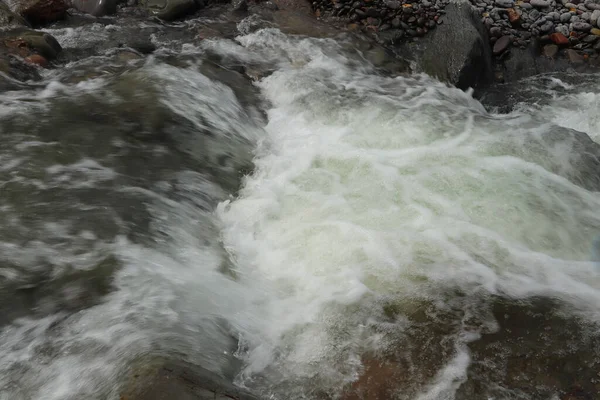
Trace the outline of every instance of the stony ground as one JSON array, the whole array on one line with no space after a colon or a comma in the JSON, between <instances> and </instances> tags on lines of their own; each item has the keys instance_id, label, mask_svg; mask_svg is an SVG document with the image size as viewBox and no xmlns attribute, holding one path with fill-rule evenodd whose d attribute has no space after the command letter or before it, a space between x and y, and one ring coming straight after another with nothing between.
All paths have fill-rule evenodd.
<instances>
[{"instance_id":1,"label":"stony ground","mask_svg":"<svg viewBox=\"0 0 600 400\"><path fill-rule=\"evenodd\" d=\"M563 57L574 63L582 63L590 59L596 59L600 51L600 0L469 0L481 16L481 21L488 30L490 43L496 56L501 57L509 47L525 48L532 45L545 56L550 58ZM377 36L381 42L388 44L402 43L427 34L443 22L442 16L449 0L314 0L312 5L317 16L340 22L346 22L350 29L360 29Z\"/></svg>"}]
</instances>

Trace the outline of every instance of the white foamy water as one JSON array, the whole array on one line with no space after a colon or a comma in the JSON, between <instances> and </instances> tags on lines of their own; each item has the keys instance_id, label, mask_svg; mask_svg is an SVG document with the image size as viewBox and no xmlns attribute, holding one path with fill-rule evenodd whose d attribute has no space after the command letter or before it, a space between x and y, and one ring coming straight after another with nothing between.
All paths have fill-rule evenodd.
<instances>
[{"instance_id":1,"label":"white foamy water","mask_svg":"<svg viewBox=\"0 0 600 400\"><path fill-rule=\"evenodd\" d=\"M600 322L600 279L594 259L594 241L600 233L600 178L596 158L600 153L588 138L566 128L593 133L595 114L582 112L569 121L559 116L596 100L588 94L573 95L543 109L527 109L507 115L491 115L471 96L424 76L385 78L366 62L347 53L348 43L286 36L273 28L238 37L237 42L216 40L185 47L187 58L198 52L198 65L185 61L186 68L165 65L153 59L127 79L143 92L150 81L170 119L186 121L168 131L180 151L171 155L169 147L100 132L111 147L95 159L79 140L99 133L75 126L77 135L55 138L16 130L0 156L0 188L35 182L34 211L45 210L41 223L20 210L19 196L0 203L1 220L10 234L21 229L38 241L1 238L3 277L14 280L51 264L54 277L62 277L65 270L90 271L106 260L114 264L113 287L99 302L80 309L21 316L0 330L0 400L118 399L129 367L136 361L168 356L195 363L271 399L324 399L337 397L366 370L365 355L384 355L400 346L410 352L424 350L393 387L399 399L453 400L475 362L469 345L500 327L490 310L496 297L518 301L538 297L560 302L566 314L592 324ZM247 110L232 88L198 71L204 50L276 71L255 83L269 106L264 130L256 110ZM16 110L25 102L41 101L31 110L44 109L52 100L81 95L82 102L95 94L106 101L92 106L127 105L109 79L98 79L94 85L52 84L41 93L9 94L4 101ZM255 169L235 196L227 192L230 178L253 150ZM29 151L57 147L63 139L82 152L57 161ZM81 301L68 285L62 294L67 301ZM58 200L62 202L56 214L42 207ZM435 310L416 320L426 304ZM533 393L519 392L519 398L537 399ZM514 387L500 387L508 400ZM137 219L126 217L133 209L142 213ZM65 30L63 40L71 40L74 31ZM555 120L549 123L546 111L554 111Z\"/></svg>"},{"instance_id":2,"label":"white foamy water","mask_svg":"<svg viewBox=\"0 0 600 400\"><path fill-rule=\"evenodd\" d=\"M330 40L292 39L270 29L239 38L241 44L255 52L283 54L287 64L258 84L274 108L269 110L268 135L258 152L256 172L246 182L239 198L220 207L225 245L234 256L239 273L253 277L272 298L265 306L266 328L260 344L248 352L248 376L272 368L280 370L279 383L307 379L334 385L354 378L359 373L361 352L386 345L386 335L378 334L374 327L383 320L380 299L445 301L447 290L458 289L475 304L482 292L523 299L535 296L557 297L596 322L600 316L596 308L600 301L600 278L591 258L594 237L600 233L600 188L597 175L585 176L573 148L573 134L545 121L543 116L525 114L491 115L466 94L424 77L381 78L365 65L356 68ZM450 399L469 367L468 356L462 349L418 399ZM595 125L596 113L582 111L572 118L580 120L579 127ZM458 346L471 340L459 335L455 339Z\"/></svg>"}]
</instances>

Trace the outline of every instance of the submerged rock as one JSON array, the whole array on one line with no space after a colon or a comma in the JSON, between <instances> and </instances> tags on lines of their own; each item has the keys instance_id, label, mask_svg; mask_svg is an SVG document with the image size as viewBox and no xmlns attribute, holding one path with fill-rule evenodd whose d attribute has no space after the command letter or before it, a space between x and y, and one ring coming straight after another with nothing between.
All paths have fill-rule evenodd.
<instances>
[{"instance_id":1,"label":"submerged rock","mask_svg":"<svg viewBox=\"0 0 600 400\"><path fill-rule=\"evenodd\" d=\"M211 372L202 368L183 362L167 362L161 363L157 362L134 370L120 398L122 400L161 400L165 399L190 400L258 400L255 396L242 389L236 387L231 383Z\"/></svg>"},{"instance_id":2,"label":"submerged rock","mask_svg":"<svg viewBox=\"0 0 600 400\"><path fill-rule=\"evenodd\" d=\"M71 0L71 6L81 12L89 14L96 16L102 16L116 13L117 8L118 0Z\"/></svg>"},{"instance_id":3,"label":"submerged rock","mask_svg":"<svg viewBox=\"0 0 600 400\"><path fill-rule=\"evenodd\" d=\"M161 19L168 21L174 20L182 17L196 10L199 5L193 0L142 0L141 5L148 9Z\"/></svg>"}]
</instances>

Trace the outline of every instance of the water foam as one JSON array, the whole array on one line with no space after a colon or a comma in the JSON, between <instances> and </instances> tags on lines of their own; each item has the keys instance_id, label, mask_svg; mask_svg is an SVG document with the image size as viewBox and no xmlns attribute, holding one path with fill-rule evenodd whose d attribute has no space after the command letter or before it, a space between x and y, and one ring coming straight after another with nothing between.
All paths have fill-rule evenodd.
<instances>
[{"instance_id":1,"label":"water foam","mask_svg":"<svg viewBox=\"0 0 600 400\"><path fill-rule=\"evenodd\" d=\"M586 312L587 318L598 319L595 306L600 300L600 281L590 259L591 242L600 229L599 194L581 187L577 163L573 159L572 136L534 115L519 113L506 116L489 115L469 95L423 76L390 78L379 76L365 63L357 67L334 41L288 37L268 28L239 38L241 44L256 53L287 61L278 70L258 84L273 107L269 111L268 137L259 149L255 173L247 179L238 199L220 206L224 243L234 256L239 273L257 282L272 298L265 306L264 340L247 354L249 376L275 366L285 376L281 381L308 378L338 383L356 374L360 364L356 362L373 332L361 328L369 318L382 319L377 299L418 297L443 301L443 293L455 287L475 300L482 292L520 298L542 295L559 298ZM457 379L465 374L469 356L459 352L440 375L438 384L420 398L450 398Z\"/></svg>"}]
</instances>

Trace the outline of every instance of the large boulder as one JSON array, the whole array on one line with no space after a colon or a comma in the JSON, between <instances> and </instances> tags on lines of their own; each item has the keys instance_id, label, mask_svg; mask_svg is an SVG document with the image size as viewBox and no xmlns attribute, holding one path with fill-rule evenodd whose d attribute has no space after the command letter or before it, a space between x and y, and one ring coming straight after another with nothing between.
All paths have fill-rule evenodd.
<instances>
[{"instance_id":1,"label":"large boulder","mask_svg":"<svg viewBox=\"0 0 600 400\"><path fill-rule=\"evenodd\" d=\"M201 0L196 1L192 0L142 0L141 5L150 10L154 14L161 19L167 21L175 20L193 12L202 4Z\"/></svg>"},{"instance_id":2,"label":"large boulder","mask_svg":"<svg viewBox=\"0 0 600 400\"><path fill-rule=\"evenodd\" d=\"M8 6L0 1L0 28L26 26L28 25L26 21L19 15L10 10Z\"/></svg>"},{"instance_id":3,"label":"large boulder","mask_svg":"<svg viewBox=\"0 0 600 400\"><path fill-rule=\"evenodd\" d=\"M116 13L117 9L118 0L71 0L70 5L77 10L84 13L99 17L100 16L108 15Z\"/></svg>"},{"instance_id":4,"label":"large boulder","mask_svg":"<svg viewBox=\"0 0 600 400\"><path fill-rule=\"evenodd\" d=\"M481 21L481 17L468 2L449 4L446 8L446 13L441 23L433 33L418 41L404 44L400 46L400 52L402 56L414 59L422 71L439 79L462 89L483 87L493 80L492 56L486 28Z\"/></svg>"},{"instance_id":5,"label":"large boulder","mask_svg":"<svg viewBox=\"0 0 600 400\"><path fill-rule=\"evenodd\" d=\"M64 18L69 7L65 0L5 0L10 10L26 19L30 23L33 25L41 25L59 20Z\"/></svg>"}]
</instances>

